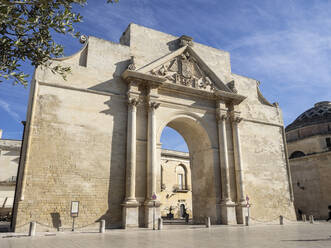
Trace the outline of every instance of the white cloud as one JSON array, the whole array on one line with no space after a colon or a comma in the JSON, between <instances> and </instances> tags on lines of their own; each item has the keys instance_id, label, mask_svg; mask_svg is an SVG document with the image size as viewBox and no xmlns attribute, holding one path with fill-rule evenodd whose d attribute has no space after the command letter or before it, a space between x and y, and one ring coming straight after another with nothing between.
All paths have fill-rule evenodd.
<instances>
[{"instance_id":1,"label":"white cloud","mask_svg":"<svg viewBox=\"0 0 331 248\"><path fill-rule=\"evenodd\" d=\"M6 102L0 99L0 108L1 108L5 111L16 121L20 123L21 119L18 114L14 111L12 109L10 105Z\"/></svg>"},{"instance_id":2,"label":"white cloud","mask_svg":"<svg viewBox=\"0 0 331 248\"><path fill-rule=\"evenodd\" d=\"M331 58L331 17L329 13L331 2L319 1L304 2L288 0L286 4L282 1L265 1L255 7L251 2L239 10L240 18L236 16L232 22L226 24L234 27L239 26L235 36L230 39L221 41L218 46L230 52L233 72L254 78L262 81L262 90L267 99L279 102L283 110L285 123L288 124L292 121L301 113L307 109L312 107L315 102L326 100L331 100L331 70L329 62ZM244 26L246 31L242 30L240 26Z\"/></svg>"}]
</instances>

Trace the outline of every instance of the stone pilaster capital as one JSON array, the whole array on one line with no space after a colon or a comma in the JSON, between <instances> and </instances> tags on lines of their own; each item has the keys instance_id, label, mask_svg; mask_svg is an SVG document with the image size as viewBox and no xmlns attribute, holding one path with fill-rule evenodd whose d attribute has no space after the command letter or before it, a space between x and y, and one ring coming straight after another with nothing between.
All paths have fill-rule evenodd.
<instances>
[{"instance_id":1,"label":"stone pilaster capital","mask_svg":"<svg viewBox=\"0 0 331 248\"><path fill-rule=\"evenodd\" d=\"M225 120L229 119L228 111L225 109L218 108L216 114L216 119L219 121L227 121Z\"/></svg>"},{"instance_id":2,"label":"stone pilaster capital","mask_svg":"<svg viewBox=\"0 0 331 248\"><path fill-rule=\"evenodd\" d=\"M149 108L152 110L156 110L160 105L160 103L156 102L149 102Z\"/></svg>"},{"instance_id":3,"label":"stone pilaster capital","mask_svg":"<svg viewBox=\"0 0 331 248\"><path fill-rule=\"evenodd\" d=\"M139 99L135 98L129 98L128 101L128 105L131 107L136 107L139 103Z\"/></svg>"},{"instance_id":4,"label":"stone pilaster capital","mask_svg":"<svg viewBox=\"0 0 331 248\"><path fill-rule=\"evenodd\" d=\"M231 111L230 117L231 115L231 121L234 123L239 123L244 119L240 116L240 112L235 111Z\"/></svg>"}]
</instances>

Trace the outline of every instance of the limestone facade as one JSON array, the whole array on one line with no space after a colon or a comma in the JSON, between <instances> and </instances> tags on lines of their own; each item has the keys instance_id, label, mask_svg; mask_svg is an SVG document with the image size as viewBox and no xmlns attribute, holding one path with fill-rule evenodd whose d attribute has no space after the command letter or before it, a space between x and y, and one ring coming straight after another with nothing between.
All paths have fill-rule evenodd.
<instances>
[{"instance_id":1,"label":"limestone facade","mask_svg":"<svg viewBox=\"0 0 331 248\"><path fill-rule=\"evenodd\" d=\"M62 65L70 65L73 71L66 81L48 70L37 68L31 86L31 90L23 148L22 165L20 169L13 225L16 231L28 228L25 224L34 219L53 228L71 225L70 208L71 201L79 201L80 214L76 219L77 226L91 225L104 218L108 228L133 227L151 227L153 219L161 216L160 202L161 196L161 155L160 136L165 126L172 127L182 135L188 145L191 170L193 223L202 223L208 215L213 224L242 224L246 213L246 195L251 203L250 215L256 219L267 221L281 215L293 220L295 216L292 199L289 167L286 155L285 136L281 111L277 104L271 104L260 94L258 81L231 72L229 53L197 43L187 36L176 37L131 23L117 44L90 36L81 51L74 55L53 61Z\"/></svg>"},{"instance_id":2,"label":"limestone facade","mask_svg":"<svg viewBox=\"0 0 331 248\"><path fill-rule=\"evenodd\" d=\"M317 219L328 219L328 206L331 205L331 196L330 192L331 186L331 103L330 101L316 103L314 107L306 111L302 114L292 123L286 129L286 133L290 162L294 194L295 206L298 219L300 219L299 210L304 214L309 215L313 215Z\"/></svg>"},{"instance_id":3,"label":"limestone facade","mask_svg":"<svg viewBox=\"0 0 331 248\"><path fill-rule=\"evenodd\" d=\"M16 181L18 164L19 164L21 141L15 140L1 139L2 130L0 128L0 208L12 208L14 198Z\"/></svg>"}]
</instances>

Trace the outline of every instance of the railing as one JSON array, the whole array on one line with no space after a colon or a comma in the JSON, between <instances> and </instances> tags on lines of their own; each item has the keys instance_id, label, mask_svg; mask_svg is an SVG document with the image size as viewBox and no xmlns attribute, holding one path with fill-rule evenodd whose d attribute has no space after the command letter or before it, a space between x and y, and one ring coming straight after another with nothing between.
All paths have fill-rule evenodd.
<instances>
[{"instance_id":1,"label":"railing","mask_svg":"<svg viewBox=\"0 0 331 248\"><path fill-rule=\"evenodd\" d=\"M188 185L179 185L177 184L173 186L173 192L178 192L185 193L191 190L190 186Z\"/></svg>"}]
</instances>

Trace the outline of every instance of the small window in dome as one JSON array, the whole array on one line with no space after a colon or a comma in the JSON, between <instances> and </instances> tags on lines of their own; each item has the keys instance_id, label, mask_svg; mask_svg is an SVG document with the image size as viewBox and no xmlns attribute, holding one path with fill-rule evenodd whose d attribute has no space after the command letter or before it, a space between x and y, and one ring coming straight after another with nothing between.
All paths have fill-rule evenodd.
<instances>
[{"instance_id":1,"label":"small window in dome","mask_svg":"<svg viewBox=\"0 0 331 248\"><path fill-rule=\"evenodd\" d=\"M306 156L304 155L306 154L301 151L296 151L294 152L293 152L289 158L289 159L301 157Z\"/></svg>"},{"instance_id":2,"label":"small window in dome","mask_svg":"<svg viewBox=\"0 0 331 248\"><path fill-rule=\"evenodd\" d=\"M331 148L331 138L329 137L325 139L327 147L327 148Z\"/></svg>"}]
</instances>

